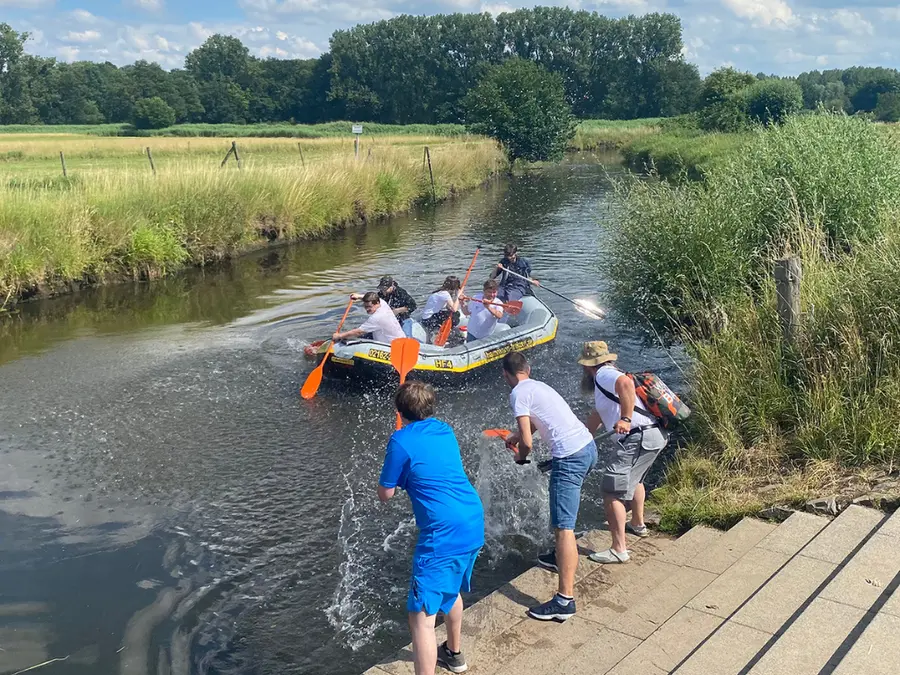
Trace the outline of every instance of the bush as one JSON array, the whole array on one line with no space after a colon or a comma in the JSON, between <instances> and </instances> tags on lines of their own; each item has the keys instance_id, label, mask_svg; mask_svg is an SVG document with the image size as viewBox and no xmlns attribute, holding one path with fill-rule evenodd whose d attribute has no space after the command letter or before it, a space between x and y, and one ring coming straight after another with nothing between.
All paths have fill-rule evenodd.
<instances>
[{"instance_id":1,"label":"bush","mask_svg":"<svg viewBox=\"0 0 900 675\"><path fill-rule=\"evenodd\" d=\"M464 100L467 125L471 132L493 137L502 143L510 160L544 161L561 159L569 141L574 135L577 126L565 97L563 82L558 75L549 73L533 62L520 59L512 59L491 68Z\"/></svg>"},{"instance_id":2,"label":"bush","mask_svg":"<svg viewBox=\"0 0 900 675\"><path fill-rule=\"evenodd\" d=\"M138 129L158 129L172 126L176 120L176 115L174 110L161 97L153 97L148 99L141 99L136 102L134 107L133 122L134 127Z\"/></svg>"},{"instance_id":3,"label":"bush","mask_svg":"<svg viewBox=\"0 0 900 675\"><path fill-rule=\"evenodd\" d=\"M773 79L755 82L743 92L747 112L751 121L766 125L781 124L791 115L799 112L803 107L803 98L802 89L795 83L789 80Z\"/></svg>"},{"instance_id":4,"label":"bush","mask_svg":"<svg viewBox=\"0 0 900 675\"><path fill-rule=\"evenodd\" d=\"M700 110L697 114L699 126L706 131L715 131L727 133L739 133L745 131L749 128L749 119L746 100L742 92L730 95L726 98Z\"/></svg>"},{"instance_id":5,"label":"bush","mask_svg":"<svg viewBox=\"0 0 900 675\"><path fill-rule=\"evenodd\" d=\"M900 93L891 92L882 94L878 98L878 102L875 111L875 116L879 121L895 123L900 121Z\"/></svg>"}]
</instances>

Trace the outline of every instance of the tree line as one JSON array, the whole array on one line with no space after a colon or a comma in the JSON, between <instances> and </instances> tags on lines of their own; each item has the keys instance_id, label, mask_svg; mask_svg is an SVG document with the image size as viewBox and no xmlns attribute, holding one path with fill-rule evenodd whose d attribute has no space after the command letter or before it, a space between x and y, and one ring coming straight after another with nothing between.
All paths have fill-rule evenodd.
<instances>
[{"instance_id":1,"label":"tree line","mask_svg":"<svg viewBox=\"0 0 900 675\"><path fill-rule=\"evenodd\" d=\"M0 22L0 124L71 124L132 123L141 128L191 122L226 123L292 122L313 123L343 119L392 123L466 123L466 95L498 65L517 59L531 62L561 79L566 103L578 118L632 119L642 117L666 117L705 110L707 116L747 114L747 103L735 94L753 85L763 106L777 96L800 94L800 106L811 109L824 106L852 113L863 112L888 120L900 119L900 72L885 68L855 68L804 73L792 79L719 70L702 80L696 67L684 60L681 23L675 15L658 13L618 19L562 7L540 7L499 14L452 14L423 17L406 15L333 33L329 51L318 58L301 60L258 59L234 36L215 35L187 55L183 68L166 71L157 64L141 60L121 68L111 63L65 62L24 53L28 35Z\"/></svg>"}]
</instances>

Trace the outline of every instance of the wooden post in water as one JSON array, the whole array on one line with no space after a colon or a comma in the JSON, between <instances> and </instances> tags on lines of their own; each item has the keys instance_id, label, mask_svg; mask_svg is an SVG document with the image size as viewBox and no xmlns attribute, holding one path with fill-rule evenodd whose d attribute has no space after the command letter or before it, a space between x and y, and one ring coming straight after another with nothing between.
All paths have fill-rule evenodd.
<instances>
[{"instance_id":1,"label":"wooden post in water","mask_svg":"<svg viewBox=\"0 0 900 675\"><path fill-rule=\"evenodd\" d=\"M298 143L297 143L301 161L302 166L305 167L305 162L302 149L302 144L298 140Z\"/></svg>"},{"instance_id":2,"label":"wooden post in water","mask_svg":"<svg viewBox=\"0 0 900 675\"><path fill-rule=\"evenodd\" d=\"M236 141L233 141L232 144L233 153L237 163L238 168L240 169L242 168L242 164L239 153L238 148Z\"/></svg>"},{"instance_id":3,"label":"wooden post in water","mask_svg":"<svg viewBox=\"0 0 900 675\"><path fill-rule=\"evenodd\" d=\"M801 259L790 256L776 261L774 270L777 292L777 309L782 329L784 346L792 346L795 342L800 325L801 308L800 299L800 285L802 277Z\"/></svg>"},{"instance_id":4,"label":"wooden post in water","mask_svg":"<svg viewBox=\"0 0 900 675\"><path fill-rule=\"evenodd\" d=\"M63 151L60 151L60 156L62 168L62 170L64 177L67 177L67 170L66 163Z\"/></svg>"},{"instance_id":5,"label":"wooden post in water","mask_svg":"<svg viewBox=\"0 0 900 675\"><path fill-rule=\"evenodd\" d=\"M433 202L436 202L435 184L433 174L432 165L429 148L425 145L425 154L427 158L427 162L430 178L433 200Z\"/></svg>"},{"instance_id":6,"label":"wooden post in water","mask_svg":"<svg viewBox=\"0 0 900 675\"><path fill-rule=\"evenodd\" d=\"M155 166L152 155L151 148L147 145L146 152L150 165L153 175L156 175L156 171Z\"/></svg>"}]
</instances>

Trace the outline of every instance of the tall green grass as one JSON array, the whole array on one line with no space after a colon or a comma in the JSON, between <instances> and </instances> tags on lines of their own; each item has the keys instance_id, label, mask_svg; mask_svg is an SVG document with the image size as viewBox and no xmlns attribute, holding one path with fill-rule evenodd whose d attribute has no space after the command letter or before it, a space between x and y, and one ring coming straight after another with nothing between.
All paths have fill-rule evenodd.
<instances>
[{"instance_id":1,"label":"tall green grass","mask_svg":"<svg viewBox=\"0 0 900 675\"><path fill-rule=\"evenodd\" d=\"M620 148L627 164L632 170L644 173L652 173L664 178L675 180L683 179L700 180L720 163L724 161L746 142L747 137L742 135L713 133L707 134L694 131L678 129L632 139Z\"/></svg>"},{"instance_id":2,"label":"tall green grass","mask_svg":"<svg viewBox=\"0 0 900 675\"><path fill-rule=\"evenodd\" d=\"M294 239L315 236L332 228L407 210L417 201L431 198L431 185L419 155L386 147L364 160L341 156L302 167L247 164L242 172L233 167L221 170L207 162L184 162L154 176L146 170L97 170L83 180L15 182L0 186L0 306L37 290L55 291L74 281L97 281L124 276L147 278L164 275L184 264L202 264L262 245L271 238ZM495 143L458 143L438 146L431 152L437 199L480 184L503 167L502 155Z\"/></svg>"},{"instance_id":3,"label":"tall green grass","mask_svg":"<svg viewBox=\"0 0 900 675\"><path fill-rule=\"evenodd\" d=\"M654 135L659 133L661 120L657 117L633 120L584 120L579 123L576 132L569 145L571 149L581 151L610 150L618 150L639 139Z\"/></svg>"},{"instance_id":4,"label":"tall green grass","mask_svg":"<svg viewBox=\"0 0 900 675\"><path fill-rule=\"evenodd\" d=\"M693 360L690 395L695 415L690 429L693 443L669 469L666 484L655 496L668 526L676 529L698 521L725 524L772 501L793 502L834 487L834 480L873 465L892 467L900 455L900 308L900 287L895 278L900 265L900 157L895 146L870 122L841 116L821 115L795 118L782 127L755 133L705 174L703 183L637 182L630 186L612 259L616 303L632 306L632 316L685 341ZM772 270L775 259L790 254L802 258L802 324L794 346L782 345Z\"/></svg>"}]
</instances>

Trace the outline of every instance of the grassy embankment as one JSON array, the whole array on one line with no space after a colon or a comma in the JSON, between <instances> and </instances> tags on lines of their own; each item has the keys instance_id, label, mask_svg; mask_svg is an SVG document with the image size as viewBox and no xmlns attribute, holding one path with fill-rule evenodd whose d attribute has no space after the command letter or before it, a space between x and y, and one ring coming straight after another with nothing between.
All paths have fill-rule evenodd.
<instances>
[{"instance_id":1,"label":"grassy embankment","mask_svg":"<svg viewBox=\"0 0 900 675\"><path fill-rule=\"evenodd\" d=\"M724 526L773 504L795 505L816 497L867 491L896 472L900 451L900 288L895 275L900 266L900 158L897 141L882 126L842 116L803 116L781 127L738 138L711 139L657 138L652 141L657 149L709 143L718 148L701 172L704 181L634 181L626 192L624 215L612 258L616 298L644 322L652 322L684 342L693 358L690 399L695 413L688 432L691 442L670 465L664 485L653 494L666 528L678 530L700 521ZM794 346L782 344L773 276L773 261L790 253L802 258L802 323Z\"/></svg>"},{"instance_id":2,"label":"grassy embankment","mask_svg":"<svg viewBox=\"0 0 900 675\"><path fill-rule=\"evenodd\" d=\"M218 167L230 144L217 138L119 138L72 135L19 134L0 137L0 308L34 293L60 292L75 284L162 276L184 265L199 265L258 247L273 239L311 238L336 227L407 210L413 203L432 198L428 170L423 168L423 145L430 146L437 199L481 184L505 165L500 151L494 143L483 139L410 136L368 136L363 142L359 161L353 159L352 138L329 138L302 140L303 162L297 140L248 138L239 143L244 168L239 171L233 159L223 168ZM151 146L158 174L152 175L144 147ZM62 178L58 151L65 151L69 177Z\"/></svg>"}]
</instances>

